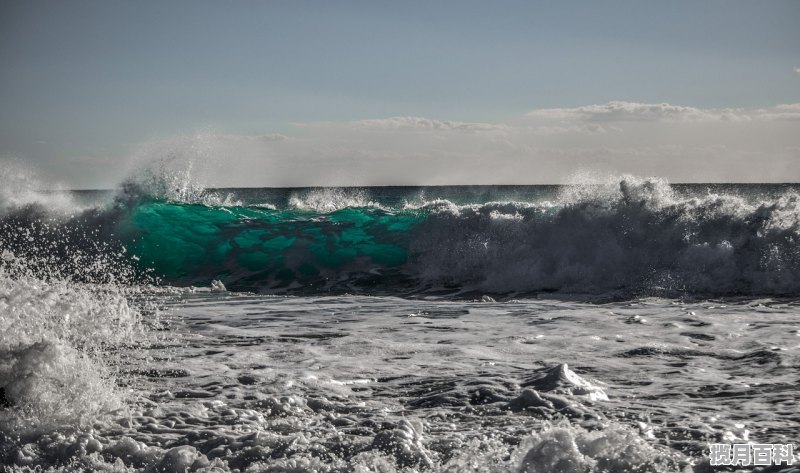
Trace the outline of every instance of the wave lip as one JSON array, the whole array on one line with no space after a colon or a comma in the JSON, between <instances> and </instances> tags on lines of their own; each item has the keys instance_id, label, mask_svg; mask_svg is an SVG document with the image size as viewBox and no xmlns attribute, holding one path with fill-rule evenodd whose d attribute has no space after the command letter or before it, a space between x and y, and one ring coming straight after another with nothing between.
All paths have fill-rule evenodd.
<instances>
[{"instance_id":1,"label":"wave lip","mask_svg":"<svg viewBox=\"0 0 800 473\"><path fill-rule=\"evenodd\" d=\"M320 213L329 213L348 208L361 208L370 207L381 208L380 204L370 200L367 193L361 189L327 188L320 188L301 193L293 193L289 198L288 206L290 209L312 211Z\"/></svg>"}]
</instances>

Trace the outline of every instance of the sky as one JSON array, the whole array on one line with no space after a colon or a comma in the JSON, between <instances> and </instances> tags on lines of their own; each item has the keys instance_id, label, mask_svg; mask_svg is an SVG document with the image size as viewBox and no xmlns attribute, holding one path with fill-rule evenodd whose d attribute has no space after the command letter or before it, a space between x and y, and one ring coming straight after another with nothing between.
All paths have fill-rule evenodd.
<instances>
[{"instance_id":1,"label":"sky","mask_svg":"<svg viewBox=\"0 0 800 473\"><path fill-rule=\"evenodd\" d=\"M504 184L560 183L582 170L662 176L674 182L798 182L800 169L800 1L693 0L689 1L402 1L238 1L0 0L0 160L20 162L35 169L48 180L74 188L111 188L146 162L166 160L193 164L209 185L233 186Z\"/></svg>"}]
</instances>

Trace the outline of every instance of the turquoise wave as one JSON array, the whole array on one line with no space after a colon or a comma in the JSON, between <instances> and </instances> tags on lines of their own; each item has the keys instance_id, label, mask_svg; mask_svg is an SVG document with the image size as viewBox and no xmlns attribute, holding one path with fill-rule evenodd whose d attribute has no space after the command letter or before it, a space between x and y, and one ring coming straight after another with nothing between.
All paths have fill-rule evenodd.
<instances>
[{"instance_id":1,"label":"turquoise wave","mask_svg":"<svg viewBox=\"0 0 800 473\"><path fill-rule=\"evenodd\" d=\"M240 289L290 289L300 287L315 288L353 282L353 277L360 274L360 284L368 284L370 280L396 275L409 260L408 249L411 232L425 219L425 213L417 211L389 211L378 208L347 208L326 214L301 210L282 210L245 206L218 207L153 200L138 204L120 226L120 234L128 249L143 266L150 268L167 282L182 284L206 284L215 279L222 280Z\"/></svg>"}]
</instances>

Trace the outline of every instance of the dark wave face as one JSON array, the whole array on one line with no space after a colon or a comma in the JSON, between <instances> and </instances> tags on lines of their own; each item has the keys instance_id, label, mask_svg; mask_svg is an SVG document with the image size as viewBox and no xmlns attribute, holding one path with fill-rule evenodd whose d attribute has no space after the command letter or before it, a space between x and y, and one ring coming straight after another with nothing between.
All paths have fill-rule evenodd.
<instances>
[{"instance_id":1,"label":"dark wave face","mask_svg":"<svg viewBox=\"0 0 800 473\"><path fill-rule=\"evenodd\" d=\"M486 293L503 295L549 293L628 296L657 295L673 296L800 295L800 196L788 186L672 187L663 181L626 178L609 185L548 188L381 189L352 191L323 189L314 191L266 190L256 195L213 193L189 202L143 195L128 196L103 210L93 209L73 218L101 228L91 234L121 246L127 261L173 285L205 285L220 279L229 289L291 293L346 292L405 295ZM492 202L494 198L518 199Z\"/></svg>"}]
</instances>

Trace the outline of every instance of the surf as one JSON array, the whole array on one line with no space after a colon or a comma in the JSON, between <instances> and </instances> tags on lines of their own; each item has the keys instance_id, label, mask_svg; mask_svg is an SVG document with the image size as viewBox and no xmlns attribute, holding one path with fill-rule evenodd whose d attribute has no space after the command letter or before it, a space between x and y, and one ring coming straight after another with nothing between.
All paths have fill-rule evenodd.
<instances>
[{"instance_id":1,"label":"surf","mask_svg":"<svg viewBox=\"0 0 800 473\"><path fill-rule=\"evenodd\" d=\"M138 202L116 229L131 254L172 285L206 285L216 279L233 289L274 292L352 291L370 293L481 292L495 294L523 294L548 293L654 295L792 295L800 293L800 213L797 193L787 191L770 200L751 202L740 196L725 194L680 196L664 180L621 179L614 188L562 189L557 201L521 202L490 202L458 205L446 199L393 208L360 202L360 206L272 207L245 205L221 206L147 199Z\"/></svg>"},{"instance_id":2,"label":"surf","mask_svg":"<svg viewBox=\"0 0 800 473\"><path fill-rule=\"evenodd\" d=\"M509 297L542 294L576 294L602 297L681 296L792 296L800 294L800 194L790 186L704 188L671 185L664 179L621 176L598 183L579 183L552 188L437 188L209 189L186 181L187 175L149 172L128 180L102 203L64 211L64 197L26 193L24 201L7 202L0 216L0 247L52 271L86 280L95 260L105 261L90 277L134 281L148 279L175 286L207 286L217 279L231 290L291 294L344 293L413 296L430 294L458 297L486 294ZM103 271L112 265L126 270Z\"/></svg>"}]
</instances>

